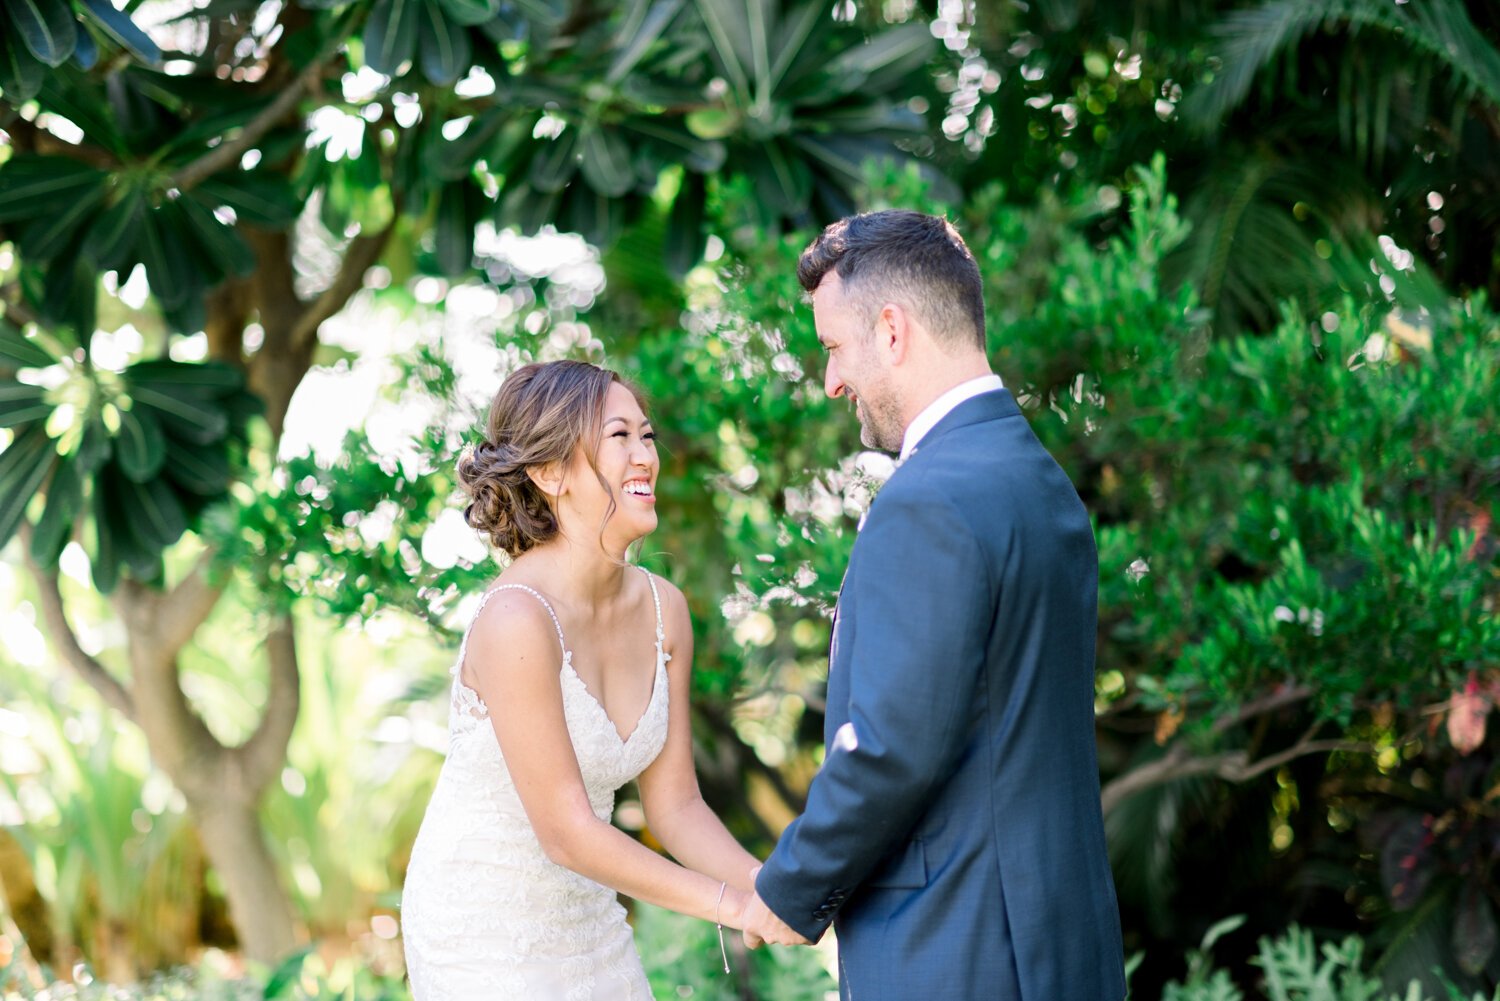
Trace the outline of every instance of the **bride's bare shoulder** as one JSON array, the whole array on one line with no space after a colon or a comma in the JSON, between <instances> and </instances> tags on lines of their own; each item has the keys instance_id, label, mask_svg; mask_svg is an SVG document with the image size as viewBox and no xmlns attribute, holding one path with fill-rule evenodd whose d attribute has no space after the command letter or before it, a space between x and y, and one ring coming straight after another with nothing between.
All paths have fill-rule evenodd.
<instances>
[{"instance_id":1,"label":"bride's bare shoulder","mask_svg":"<svg viewBox=\"0 0 1500 1001\"><path fill-rule=\"evenodd\" d=\"M549 665L555 670L562 655L559 630L549 609L538 596L540 591L525 586L493 588L475 618L469 640L467 661L478 675Z\"/></svg>"}]
</instances>

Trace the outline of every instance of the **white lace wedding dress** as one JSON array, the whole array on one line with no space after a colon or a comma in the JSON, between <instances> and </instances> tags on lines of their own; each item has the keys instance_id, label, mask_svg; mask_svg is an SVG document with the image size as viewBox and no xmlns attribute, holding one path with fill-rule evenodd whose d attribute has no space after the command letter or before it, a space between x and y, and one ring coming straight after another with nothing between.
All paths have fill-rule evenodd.
<instances>
[{"instance_id":1,"label":"white lace wedding dress","mask_svg":"<svg viewBox=\"0 0 1500 1001\"><path fill-rule=\"evenodd\" d=\"M550 861L540 847L511 779L482 700L460 677L468 636L467 630L453 672L449 751L416 839L404 886L401 916L406 960L415 1001L648 1001L652 998L626 917L614 891ZM575 672L556 613L539 593L523 585L501 585L484 594L475 617L494 593L511 588L528 591L547 607L563 650L560 676L566 722L595 816L607 821L612 815L616 790L642 772L658 755L666 739L669 697L660 602L654 579L646 572L656 606L655 678L649 704L632 732L624 738Z\"/></svg>"}]
</instances>

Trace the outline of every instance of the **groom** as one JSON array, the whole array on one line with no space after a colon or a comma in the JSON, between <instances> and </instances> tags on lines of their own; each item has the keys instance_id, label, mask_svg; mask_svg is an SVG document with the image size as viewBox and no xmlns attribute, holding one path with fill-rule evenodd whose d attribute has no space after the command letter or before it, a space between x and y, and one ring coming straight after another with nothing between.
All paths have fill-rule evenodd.
<instances>
[{"instance_id":1,"label":"groom","mask_svg":"<svg viewBox=\"0 0 1500 1001\"><path fill-rule=\"evenodd\" d=\"M902 462L873 503L853 550L835 618L827 691L825 763L810 787L806 812L790 825L760 872L747 916L746 942L792 944L818 939L832 922L838 936L841 997L847 1001L982 999L997 1001L1118 1001L1125 996L1120 926L1102 825L1093 720L1097 558L1089 517L1066 476L1035 438L1013 398L987 364L981 276L962 238L944 219L906 210L859 215L829 226L801 256L798 279L811 296L818 338L827 353L826 393L852 401L866 446L900 453Z\"/></svg>"}]
</instances>

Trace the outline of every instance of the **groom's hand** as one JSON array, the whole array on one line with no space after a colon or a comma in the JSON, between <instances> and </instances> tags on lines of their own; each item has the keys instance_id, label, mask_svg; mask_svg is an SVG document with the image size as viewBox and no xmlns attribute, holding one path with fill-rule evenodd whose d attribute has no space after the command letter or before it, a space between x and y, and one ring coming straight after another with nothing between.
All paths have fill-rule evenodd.
<instances>
[{"instance_id":1,"label":"groom's hand","mask_svg":"<svg viewBox=\"0 0 1500 1001\"><path fill-rule=\"evenodd\" d=\"M811 943L784 922L771 911L757 893L752 895L745 908L743 939L747 948L754 949L765 943L780 945L807 945Z\"/></svg>"}]
</instances>

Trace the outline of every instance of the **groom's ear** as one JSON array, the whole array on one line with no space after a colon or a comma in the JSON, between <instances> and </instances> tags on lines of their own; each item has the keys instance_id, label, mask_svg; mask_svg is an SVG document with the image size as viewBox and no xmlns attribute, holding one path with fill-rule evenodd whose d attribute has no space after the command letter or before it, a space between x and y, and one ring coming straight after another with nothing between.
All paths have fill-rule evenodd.
<instances>
[{"instance_id":1,"label":"groom's ear","mask_svg":"<svg viewBox=\"0 0 1500 1001\"><path fill-rule=\"evenodd\" d=\"M875 335L878 347L887 353L890 364L901 364L907 359L911 346L912 337L915 333L911 316L904 307L897 303L887 302L879 311L875 328Z\"/></svg>"}]
</instances>

